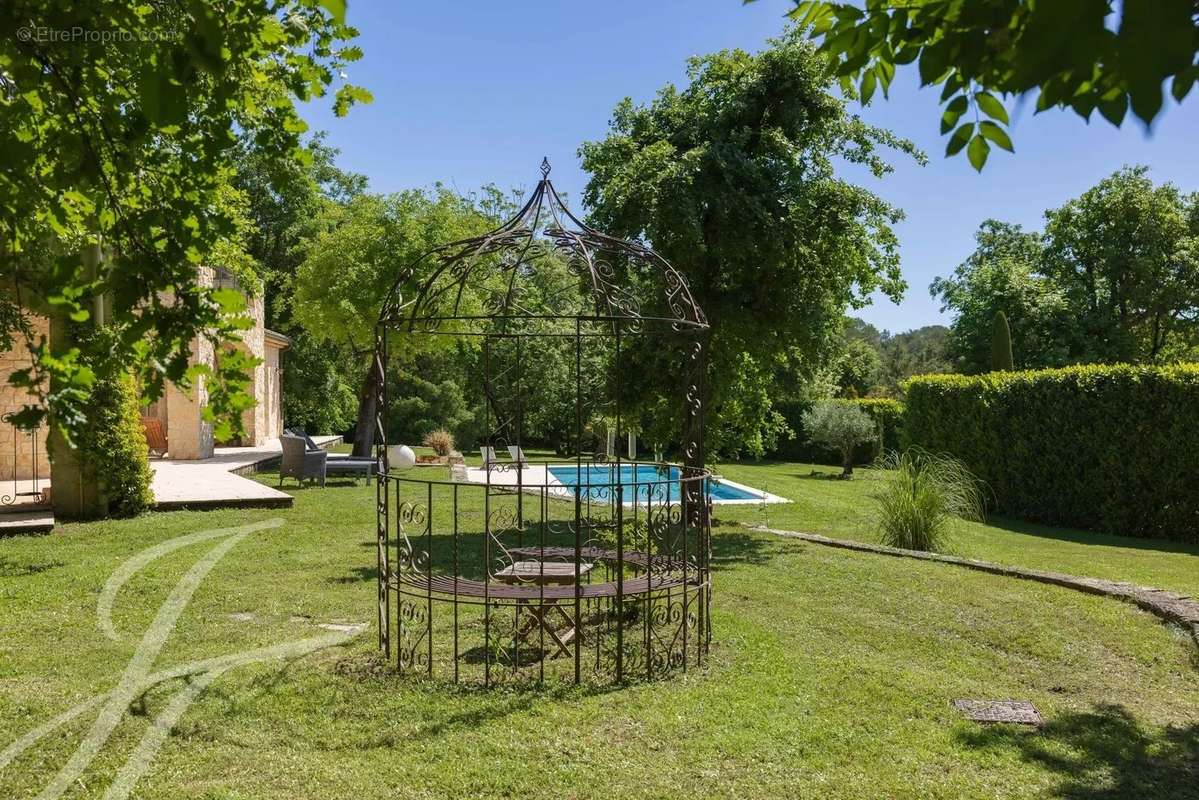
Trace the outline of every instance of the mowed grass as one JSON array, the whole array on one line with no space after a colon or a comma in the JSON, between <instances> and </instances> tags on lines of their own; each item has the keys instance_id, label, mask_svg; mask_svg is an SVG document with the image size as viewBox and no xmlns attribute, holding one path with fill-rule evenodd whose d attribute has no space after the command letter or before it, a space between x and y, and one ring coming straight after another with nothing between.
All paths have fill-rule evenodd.
<instances>
[{"instance_id":1,"label":"mowed grass","mask_svg":"<svg viewBox=\"0 0 1199 800\"><path fill-rule=\"evenodd\" d=\"M1199 797L1199 662L1189 638L1128 605L1061 589L940 565L841 551L722 524L715 530L714 648L706 668L683 677L615 689L567 688L481 690L396 675L375 653L374 487L343 485L297 490L293 509L150 514L135 520L63 525L47 536L0 539L0 748L74 704L115 686L139 639L178 580L213 543L191 545L155 561L120 591L113 615L121 641L106 640L96 625L96 597L114 568L144 548L185 533L279 517L283 526L253 534L232 549L197 589L154 668L315 635L321 622L366 622L373 626L350 644L296 659L241 666L220 677L189 709L133 791L139 798L750 797ZM871 536L859 484L810 480L805 465L737 466L721 468L730 477L801 501L769 509L770 524L840 535ZM182 681L176 679L140 698L67 797L99 797ZM47 738L0 772L0 798L33 798L68 759L95 716L88 713ZM949 703L955 697L1031 699L1047 718L1045 729L984 728L960 719ZM1046 560L1056 545L1067 562L1084 543L1045 538ZM761 512L751 508L718 514L725 522L758 521Z\"/></svg>"},{"instance_id":2,"label":"mowed grass","mask_svg":"<svg viewBox=\"0 0 1199 800\"><path fill-rule=\"evenodd\" d=\"M1128 537L1059 528L993 515L984 523L957 522L952 528L948 553L1036 569L1123 581L1170 590L1199 597L1199 544ZM869 468L858 468L852 481L835 480L840 468L819 465L778 462L718 464L715 471L733 480L794 500L787 505L717 507L717 517L721 522L789 529L860 541L879 542L876 504L870 496L879 475Z\"/></svg>"}]
</instances>

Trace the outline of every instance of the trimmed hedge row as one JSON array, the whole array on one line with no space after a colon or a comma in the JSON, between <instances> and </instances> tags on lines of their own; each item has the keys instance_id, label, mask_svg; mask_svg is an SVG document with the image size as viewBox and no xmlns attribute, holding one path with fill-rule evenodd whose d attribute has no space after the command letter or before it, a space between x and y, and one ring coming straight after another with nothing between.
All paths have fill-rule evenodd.
<instances>
[{"instance_id":1,"label":"trimmed hedge row","mask_svg":"<svg viewBox=\"0 0 1199 800\"><path fill-rule=\"evenodd\" d=\"M778 446L768 456L781 460L828 464L841 466L840 452L825 446L808 442L802 423L802 415L814 405L809 401L786 401L776 404L776 408L784 417L792 432L789 436L780 439ZM872 417L881 430L881 440L860 445L855 452L855 463L868 463L874 460L881 451L900 448L902 440L903 406L899 401L889 398L864 398L832 401L857 406Z\"/></svg>"},{"instance_id":2,"label":"trimmed hedge row","mask_svg":"<svg viewBox=\"0 0 1199 800\"><path fill-rule=\"evenodd\" d=\"M1085 366L1048 370L994 373L977 376L945 375L918 376L906 382L905 440L932 451L953 453L991 487L1000 512L1052 524L1131 535L1199 542L1199 367L1199 363L1167 367Z\"/></svg>"}]
</instances>

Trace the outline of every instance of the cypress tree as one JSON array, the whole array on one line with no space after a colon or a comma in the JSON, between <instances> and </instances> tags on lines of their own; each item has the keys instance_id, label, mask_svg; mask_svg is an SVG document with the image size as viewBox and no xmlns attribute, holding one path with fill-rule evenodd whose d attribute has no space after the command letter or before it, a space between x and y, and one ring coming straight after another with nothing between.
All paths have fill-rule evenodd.
<instances>
[{"instance_id":1,"label":"cypress tree","mask_svg":"<svg viewBox=\"0 0 1199 800\"><path fill-rule=\"evenodd\" d=\"M996 313L993 321L992 340L992 371L1012 371L1014 367L1010 328L1005 313L1001 310Z\"/></svg>"}]
</instances>

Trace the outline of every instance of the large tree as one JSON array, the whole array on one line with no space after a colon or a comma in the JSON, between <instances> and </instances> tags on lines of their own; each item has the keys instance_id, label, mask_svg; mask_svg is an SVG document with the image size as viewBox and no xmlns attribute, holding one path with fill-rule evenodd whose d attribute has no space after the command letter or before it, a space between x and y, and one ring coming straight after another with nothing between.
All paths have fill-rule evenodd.
<instances>
[{"instance_id":1,"label":"large tree","mask_svg":"<svg viewBox=\"0 0 1199 800\"><path fill-rule=\"evenodd\" d=\"M270 163L298 159L298 137L305 127L293 104L325 95L344 65L362 54L345 43L357 33L344 22L344 2L305 0L149 3L115 0L33 2L19 0L3 4L0 44L0 267L7 307L47 315L53 320L51 341L30 341L33 369L15 375L16 381L37 394L43 405L27 409L22 421L33 423L48 413L53 430L64 439L84 430L91 383L103 371L137 369L146 395L156 397L166 380L186 385L199 371L189 367L192 343L199 336L219 344L238 335L237 293L199 285L197 268L220 259L222 249L238 249L240 203L229 193L242 142ZM246 401L243 362L222 357L220 373L209 376L209 413L218 415L218 435L228 435ZM102 354L81 345L88 338L74 326L104 326L113 332ZM353 101L370 99L365 91L346 82L337 89L334 106L342 115ZM2 314L6 335L20 340L28 330L20 314Z\"/></svg>"},{"instance_id":2,"label":"large tree","mask_svg":"<svg viewBox=\"0 0 1199 800\"><path fill-rule=\"evenodd\" d=\"M955 316L950 347L960 369L969 373L989 370L991 331L996 313L1004 312L1010 324L1015 365L1023 369L1079 363L1157 363L1197 357L1199 341L1199 200L1168 183L1155 187L1143 167L1121 169L1061 208L1047 211L1044 234L1024 232L1018 226L987 220L978 231L976 251L949 277L935 280L930 289Z\"/></svg>"},{"instance_id":3,"label":"large tree","mask_svg":"<svg viewBox=\"0 0 1199 800\"><path fill-rule=\"evenodd\" d=\"M266 158L244 143L235 180L247 199L249 216L254 221L245 246L257 263L266 289L266 326L291 337L292 343L286 355L283 376L283 414L286 424L321 433L346 431L354 423L361 377L350 344L312 335L294 319L295 276L303 259L299 241L327 202L344 203L366 191L367 177L339 169L335 162L338 151L326 144L324 132L316 134L304 147L302 158L284 161Z\"/></svg>"},{"instance_id":4,"label":"large tree","mask_svg":"<svg viewBox=\"0 0 1199 800\"><path fill-rule=\"evenodd\" d=\"M1015 366L1022 368L1060 366L1071 362L1075 344L1074 324L1062 292L1041 273L1043 246L1040 234L1024 231L1020 226L987 219L975 234L976 249L949 277L934 279L929 292L941 300L943 310L954 315L949 341L949 354L956 369L971 375L991 371L994 321L997 313L1004 312L1010 327Z\"/></svg>"},{"instance_id":5,"label":"large tree","mask_svg":"<svg viewBox=\"0 0 1199 800\"><path fill-rule=\"evenodd\" d=\"M780 375L813 370L836 348L845 308L861 306L875 289L896 299L903 291L893 226L901 212L868 191L837 177L837 161L860 163L880 178L891 170L879 149L890 148L921 158L910 144L845 113L843 102L829 93L833 83L824 59L793 30L757 54L732 49L689 60L687 87L665 86L647 106L624 100L615 109L606 138L581 146L582 165L591 175L583 196L597 227L625 237L644 237L688 277L693 292L711 324L709 444L716 451L761 453L785 425L771 406ZM641 403L655 407L679 387L656 382L679 371L645 367Z\"/></svg>"},{"instance_id":6,"label":"large tree","mask_svg":"<svg viewBox=\"0 0 1199 800\"><path fill-rule=\"evenodd\" d=\"M377 371L369 368L367 355L373 352L375 327L385 299L404 269L436 246L484 232L495 222L477 208L473 201L440 186L431 191L411 190L388 196L361 194L343 203L328 201L310 222L297 248L303 259L295 276L294 313L296 321L318 340L350 348L361 355L355 361L361 378L354 450L356 455L367 455L373 441ZM396 359L410 363L424 351L456 347L453 336L398 337L391 350ZM404 287L407 292L422 277L418 274L412 284Z\"/></svg>"},{"instance_id":7,"label":"large tree","mask_svg":"<svg viewBox=\"0 0 1199 800\"><path fill-rule=\"evenodd\" d=\"M838 0L797 0L793 15L830 57L847 90L854 91L867 103L878 90L885 95L899 65L917 64L922 85L942 85L942 134L948 134L947 155L965 151L972 164L981 171L992 145L1011 150L1004 99L1035 95L1037 112L1051 108L1069 109L1089 120L1095 111L1118 127L1130 110L1148 126L1159 114L1163 104L1163 84L1168 82L1172 96L1181 103L1199 77L1199 5L1192 0L999 0L929 0L845 2Z\"/></svg>"},{"instance_id":8,"label":"large tree","mask_svg":"<svg viewBox=\"0 0 1199 800\"><path fill-rule=\"evenodd\" d=\"M1046 246L1042 271L1065 296L1080 330L1075 356L1081 360L1108 363L1120 361L1153 363L1186 355L1199 340L1199 206L1199 195L1184 196L1173 184L1153 185L1144 166L1119 170L1064 206L1046 213Z\"/></svg>"}]
</instances>

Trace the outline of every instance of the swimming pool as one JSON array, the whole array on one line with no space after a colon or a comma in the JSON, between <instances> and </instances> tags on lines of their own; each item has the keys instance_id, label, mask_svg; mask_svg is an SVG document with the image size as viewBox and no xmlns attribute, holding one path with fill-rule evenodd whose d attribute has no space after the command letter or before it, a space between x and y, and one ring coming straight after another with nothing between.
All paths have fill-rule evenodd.
<instances>
[{"instance_id":1,"label":"swimming pool","mask_svg":"<svg viewBox=\"0 0 1199 800\"><path fill-rule=\"evenodd\" d=\"M639 501L664 502L677 502L680 498L680 468L671 466L667 467L648 464L633 464L609 465L586 464L581 466L572 465L550 466L547 472L573 494L592 499L607 499L611 487L617 484L623 485L626 502L631 502L634 488ZM714 503L787 502L782 498L723 479L711 478L708 482L708 491Z\"/></svg>"}]
</instances>

